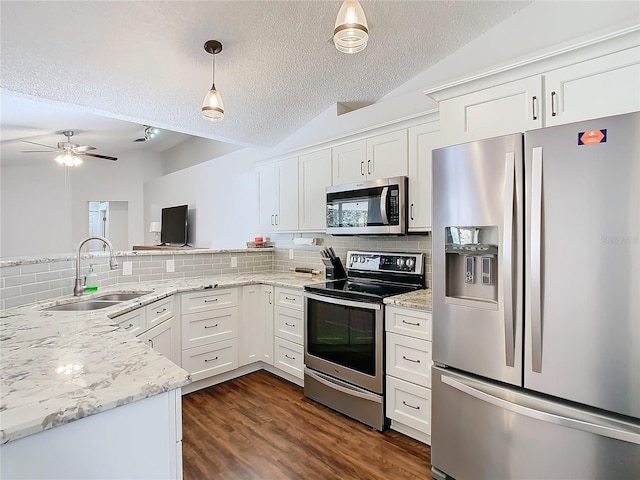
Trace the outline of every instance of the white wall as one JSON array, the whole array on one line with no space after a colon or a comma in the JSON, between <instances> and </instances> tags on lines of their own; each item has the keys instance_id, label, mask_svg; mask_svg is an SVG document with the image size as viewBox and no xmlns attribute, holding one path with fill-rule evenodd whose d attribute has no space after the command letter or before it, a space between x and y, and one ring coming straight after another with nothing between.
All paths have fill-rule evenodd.
<instances>
[{"instance_id":1,"label":"white wall","mask_svg":"<svg viewBox=\"0 0 640 480\"><path fill-rule=\"evenodd\" d=\"M257 222L257 198L254 168L254 161L262 156L261 152L247 148L211 160L149 181L144 185L145 213L144 224L148 226L152 221L161 221L161 208L184 204L188 204L190 210L189 219L190 223L189 240L191 246L219 249L246 247L246 242L253 239ZM202 142L189 140L175 148L193 152L206 144ZM146 232L146 244L153 244L155 240L154 235Z\"/></svg>"},{"instance_id":2,"label":"white wall","mask_svg":"<svg viewBox=\"0 0 640 480\"><path fill-rule=\"evenodd\" d=\"M164 175L193 166L202 162L210 160L243 148L237 145L215 141L198 137L194 137L183 142L175 147L168 149L162 153L163 163L163 173Z\"/></svg>"},{"instance_id":3,"label":"white wall","mask_svg":"<svg viewBox=\"0 0 640 480\"><path fill-rule=\"evenodd\" d=\"M68 175L65 179L65 169L49 158L36 162L1 164L1 247L0 256L7 258L21 256L45 256L51 254L74 252L79 242L89 234L88 201L128 201L128 250L134 244L140 244L145 240L143 183L150 178L160 176L162 169L160 156L153 152L131 152L119 155L117 162L89 158L79 167L68 170Z\"/></svg>"}]
</instances>

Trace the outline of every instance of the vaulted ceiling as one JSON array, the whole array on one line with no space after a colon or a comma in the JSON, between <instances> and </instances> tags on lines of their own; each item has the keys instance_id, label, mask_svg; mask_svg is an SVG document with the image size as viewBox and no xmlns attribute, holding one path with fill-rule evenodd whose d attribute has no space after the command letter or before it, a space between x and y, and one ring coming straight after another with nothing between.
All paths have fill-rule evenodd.
<instances>
[{"instance_id":1,"label":"vaulted ceiling","mask_svg":"<svg viewBox=\"0 0 640 480\"><path fill-rule=\"evenodd\" d=\"M65 139L57 131L78 128L86 137L76 136L79 143L100 142L98 153L117 154L142 132L142 124L239 145L274 146L331 106L339 102L356 105L372 103L526 6L528 1L361 1L370 27L370 41L365 51L349 56L336 51L330 40L341 1L1 1L2 109L2 144L22 139L51 144ZM201 103L211 84L211 57L202 46L210 38L223 43L223 50L216 58L215 83L223 98L226 112L222 122L208 122L200 116ZM162 149L183 140L185 135L176 135ZM105 138L90 138L103 128ZM118 139L106 138L121 127ZM67 121L64 111L74 112Z\"/></svg>"}]
</instances>

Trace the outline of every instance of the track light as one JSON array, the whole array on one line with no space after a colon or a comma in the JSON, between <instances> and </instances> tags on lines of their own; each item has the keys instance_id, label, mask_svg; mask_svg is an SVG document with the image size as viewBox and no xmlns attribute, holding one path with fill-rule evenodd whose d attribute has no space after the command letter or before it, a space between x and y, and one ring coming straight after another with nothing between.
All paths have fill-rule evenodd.
<instances>
[{"instance_id":1,"label":"track light","mask_svg":"<svg viewBox=\"0 0 640 480\"><path fill-rule=\"evenodd\" d=\"M345 0L340 9L335 23L333 40L336 48L341 52L350 54L359 52L365 49L368 41L368 28L366 18L363 9L357 0Z\"/></svg>"},{"instance_id":2,"label":"track light","mask_svg":"<svg viewBox=\"0 0 640 480\"><path fill-rule=\"evenodd\" d=\"M222 51L222 44L218 41L214 40L210 40L205 43L204 48L213 57L212 64L212 87L205 97L202 107L202 114L205 119L213 121L222 119L224 115L224 108L221 96L215 87L215 55Z\"/></svg>"}]
</instances>

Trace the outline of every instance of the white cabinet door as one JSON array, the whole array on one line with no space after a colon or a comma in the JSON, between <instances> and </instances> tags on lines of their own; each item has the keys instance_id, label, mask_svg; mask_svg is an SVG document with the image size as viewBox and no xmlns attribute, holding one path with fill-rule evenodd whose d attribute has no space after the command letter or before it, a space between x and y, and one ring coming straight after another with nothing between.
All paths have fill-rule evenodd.
<instances>
[{"instance_id":1,"label":"white cabinet door","mask_svg":"<svg viewBox=\"0 0 640 480\"><path fill-rule=\"evenodd\" d=\"M354 183L367 179L366 172L367 150L366 140L360 140L337 146L332 148L332 171L333 185L338 185Z\"/></svg>"},{"instance_id":2,"label":"white cabinet door","mask_svg":"<svg viewBox=\"0 0 640 480\"><path fill-rule=\"evenodd\" d=\"M298 157L293 157L288 159L280 161L274 164L276 181L276 188L275 192L276 200L275 225L276 230L284 230L289 231L298 229Z\"/></svg>"},{"instance_id":3,"label":"white cabinet door","mask_svg":"<svg viewBox=\"0 0 640 480\"><path fill-rule=\"evenodd\" d=\"M409 216L409 231L431 231L432 194L431 151L439 146L440 136L438 121L412 127L408 130L409 152L409 206L408 210Z\"/></svg>"},{"instance_id":4,"label":"white cabinet door","mask_svg":"<svg viewBox=\"0 0 640 480\"><path fill-rule=\"evenodd\" d=\"M146 313L145 308L137 308L137 309L116 317L115 318L116 322L118 322L119 327L137 336L141 333L147 330L146 317Z\"/></svg>"},{"instance_id":5,"label":"white cabinet door","mask_svg":"<svg viewBox=\"0 0 640 480\"><path fill-rule=\"evenodd\" d=\"M443 134L443 141L445 145L449 145L509 134L543 127L542 106L542 77L538 75L531 77L511 82L453 98L440 102L440 123Z\"/></svg>"},{"instance_id":6,"label":"white cabinet door","mask_svg":"<svg viewBox=\"0 0 640 480\"><path fill-rule=\"evenodd\" d=\"M151 347L166 357L177 365L181 365L181 350L179 328L176 317L173 317L151 328L139 336L144 341Z\"/></svg>"},{"instance_id":7,"label":"white cabinet door","mask_svg":"<svg viewBox=\"0 0 640 480\"><path fill-rule=\"evenodd\" d=\"M331 185L332 180L331 171L331 164L332 160L331 149L325 149L320 151L300 156L298 166L299 205L298 210L298 229L309 231L324 231L326 227L326 195L325 188Z\"/></svg>"},{"instance_id":8,"label":"white cabinet door","mask_svg":"<svg viewBox=\"0 0 640 480\"><path fill-rule=\"evenodd\" d=\"M260 360L273 365L273 287L266 285L249 285L242 288L242 308L240 342L240 357L239 361L240 367Z\"/></svg>"},{"instance_id":9,"label":"white cabinet door","mask_svg":"<svg viewBox=\"0 0 640 480\"><path fill-rule=\"evenodd\" d=\"M372 180L397 176L408 176L407 129L401 130L379 135L367 139L367 152L366 171L368 180Z\"/></svg>"},{"instance_id":10,"label":"white cabinet door","mask_svg":"<svg viewBox=\"0 0 640 480\"><path fill-rule=\"evenodd\" d=\"M274 287L270 285L261 285L261 292L262 298L261 303L263 312L264 328L264 343L262 353L262 361L272 366L274 362L274 351L273 353L274 344Z\"/></svg>"},{"instance_id":11,"label":"white cabinet door","mask_svg":"<svg viewBox=\"0 0 640 480\"><path fill-rule=\"evenodd\" d=\"M636 47L545 73L546 103L546 125L549 126L626 113L640 110L640 47Z\"/></svg>"},{"instance_id":12,"label":"white cabinet door","mask_svg":"<svg viewBox=\"0 0 640 480\"><path fill-rule=\"evenodd\" d=\"M276 187L275 178L275 171L272 164L257 166L256 172L258 199L258 226L261 231L271 231L275 229L275 213L276 209L275 198L275 191Z\"/></svg>"}]
</instances>

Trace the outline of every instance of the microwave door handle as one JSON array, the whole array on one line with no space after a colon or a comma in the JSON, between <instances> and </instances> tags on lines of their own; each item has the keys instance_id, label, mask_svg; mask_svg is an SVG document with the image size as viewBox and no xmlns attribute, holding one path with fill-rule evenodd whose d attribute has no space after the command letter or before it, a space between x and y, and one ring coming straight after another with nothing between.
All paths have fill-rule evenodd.
<instances>
[{"instance_id":1,"label":"microwave door handle","mask_svg":"<svg viewBox=\"0 0 640 480\"><path fill-rule=\"evenodd\" d=\"M380 199L380 208L382 220L383 225L388 225L389 223L387 213L387 201L389 186L384 186L386 187L383 187Z\"/></svg>"}]
</instances>

